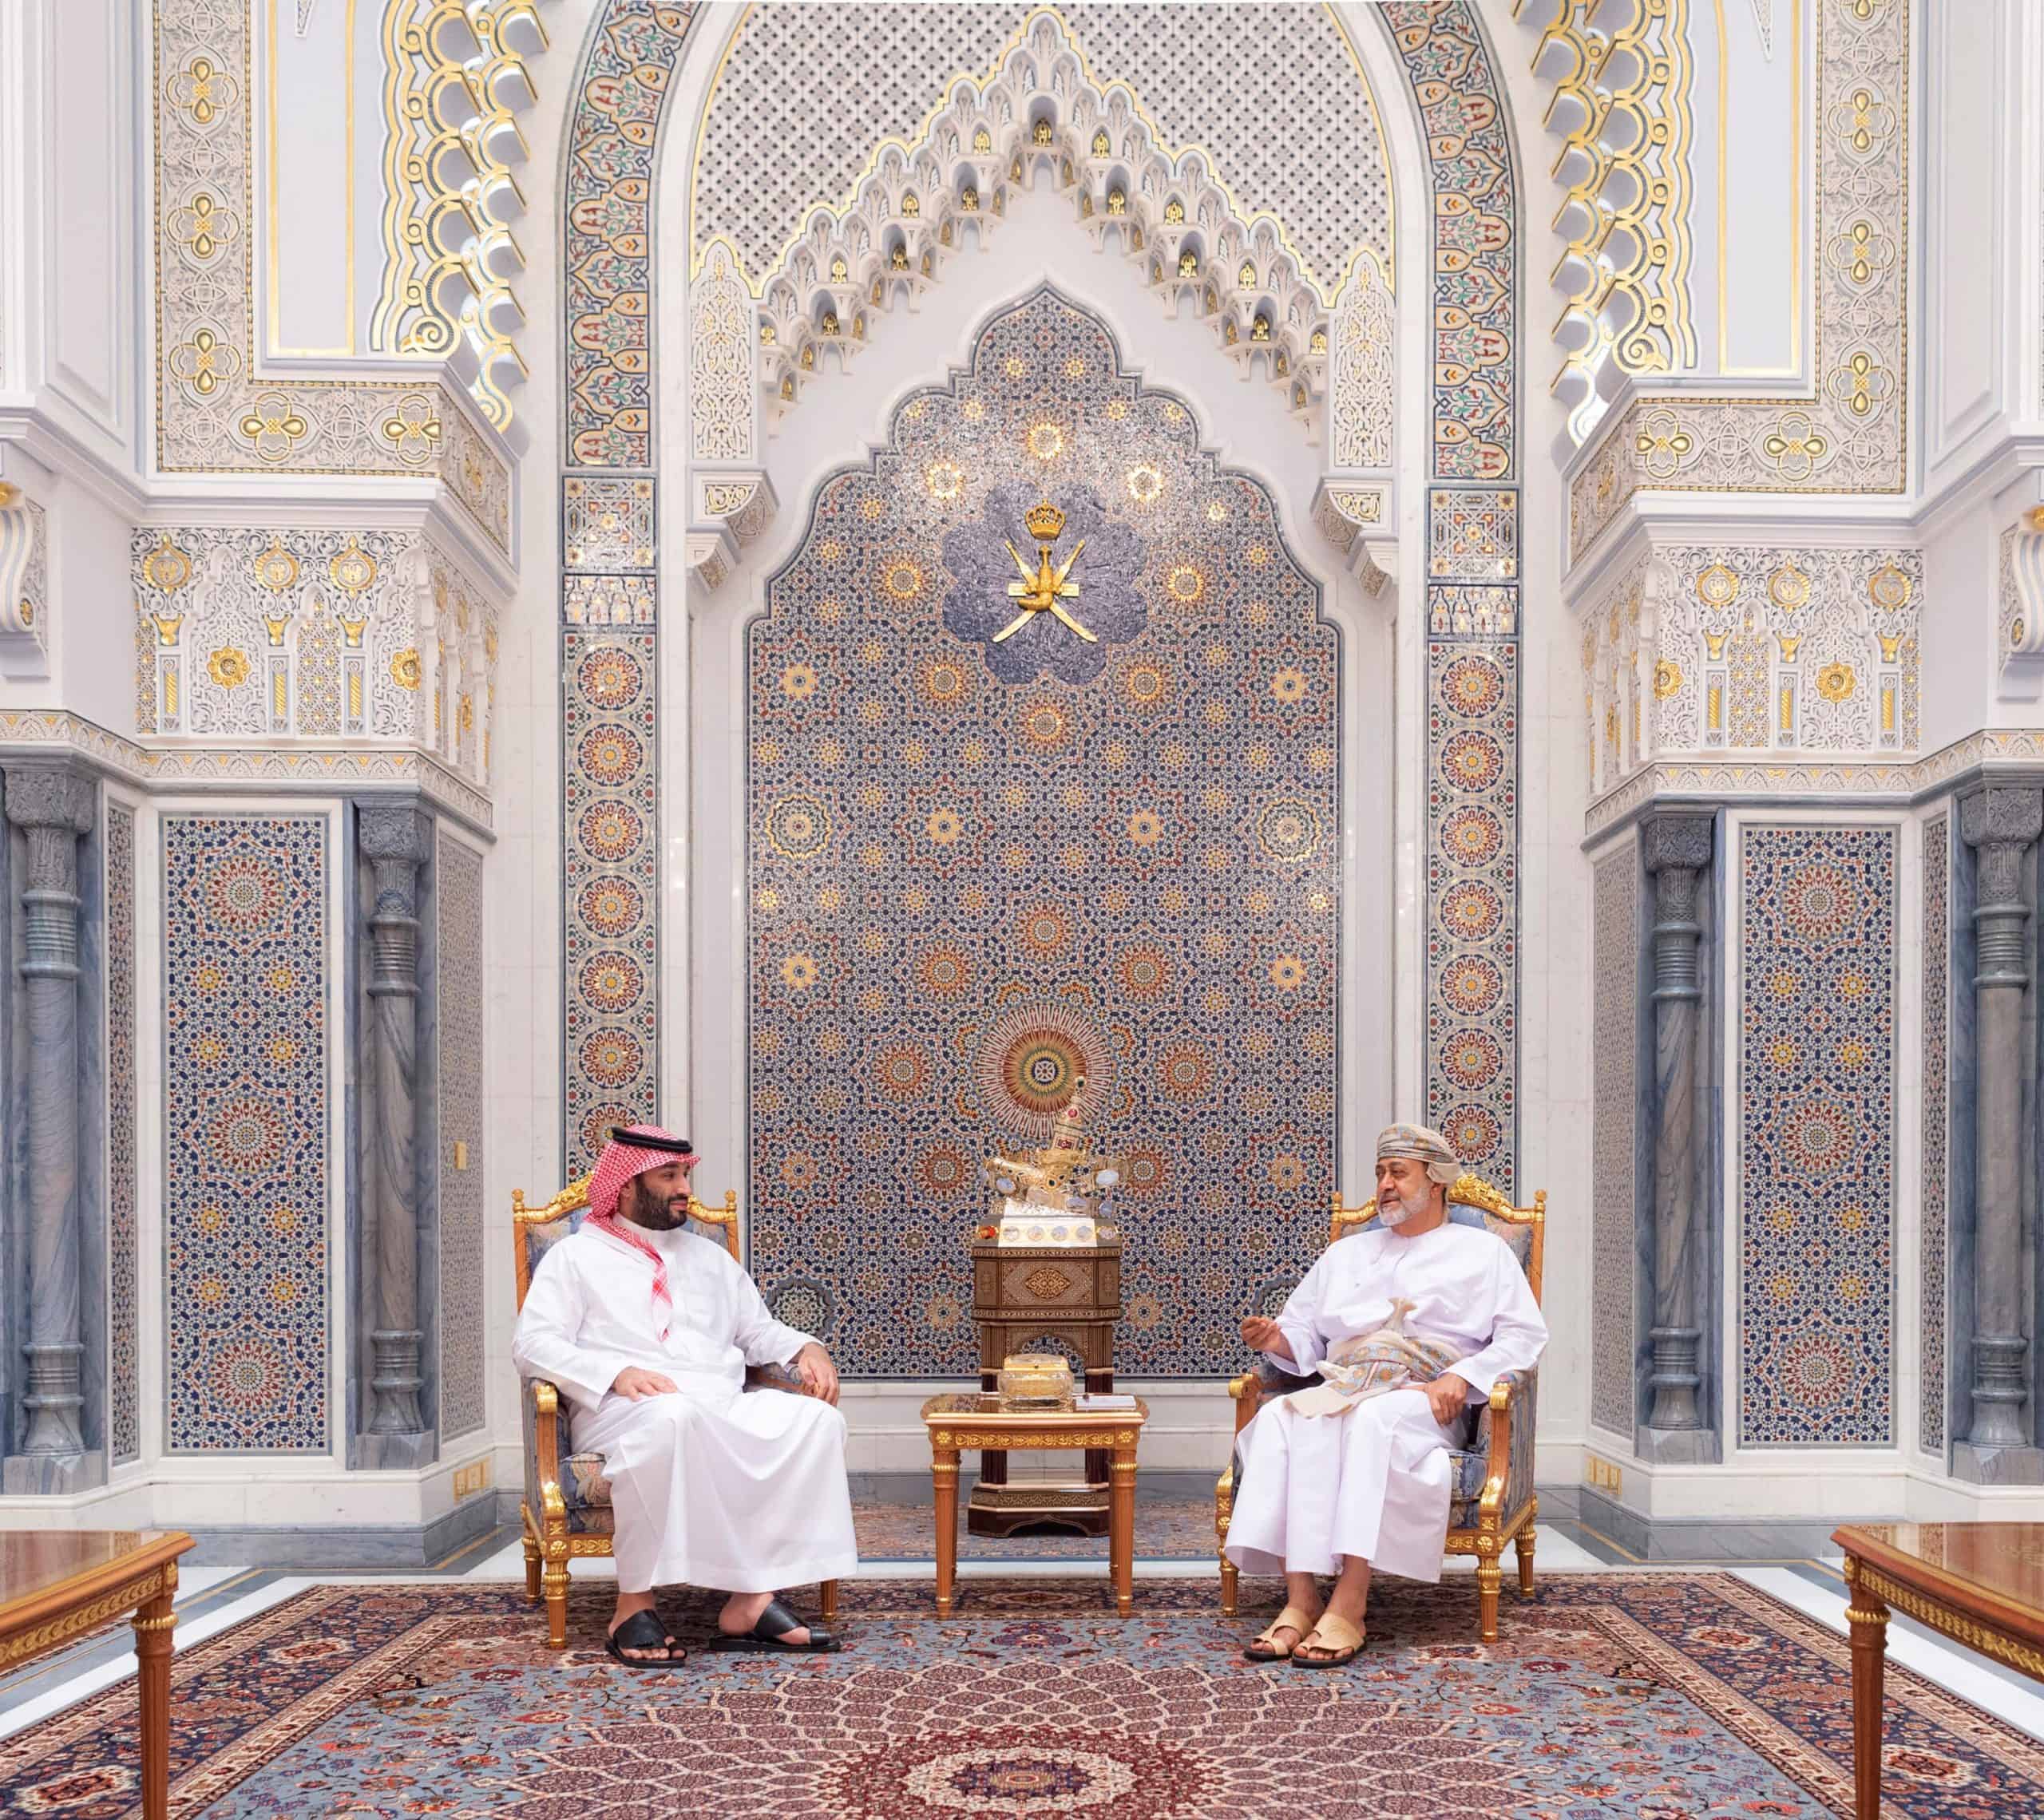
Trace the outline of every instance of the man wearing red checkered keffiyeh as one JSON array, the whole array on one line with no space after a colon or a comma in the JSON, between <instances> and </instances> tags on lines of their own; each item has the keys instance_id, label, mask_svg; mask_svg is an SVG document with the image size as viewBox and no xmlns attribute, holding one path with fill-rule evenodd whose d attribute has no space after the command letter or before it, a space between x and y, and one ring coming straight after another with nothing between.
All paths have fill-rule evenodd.
<instances>
[{"instance_id":1,"label":"man wearing red checkered keffiyeh","mask_svg":"<svg viewBox=\"0 0 2044 1820\"><path fill-rule=\"evenodd\" d=\"M835 1639L804 1624L775 1594L779 1588L848 1577L857 1565L835 1370L819 1340L774 1318L755 1284L721 1244L689 1232L690 1174L698 1159L690 1142L655 1126L615 1128L589 1181L588 1217L541 1260L520 1316L512 1351L521 1375L551 1381L570 1401L574 1451L601 1455L612 1499L619 1596L607 1648L628 1665L671 1666L686 1656L653 1610L655 1586L683 1583L730 1592L718 1624L727 1647L784 1651L835 1649ZM780 1367L804 1395L745 1394L747 1367Z\"/></svg>"}]
</instances>

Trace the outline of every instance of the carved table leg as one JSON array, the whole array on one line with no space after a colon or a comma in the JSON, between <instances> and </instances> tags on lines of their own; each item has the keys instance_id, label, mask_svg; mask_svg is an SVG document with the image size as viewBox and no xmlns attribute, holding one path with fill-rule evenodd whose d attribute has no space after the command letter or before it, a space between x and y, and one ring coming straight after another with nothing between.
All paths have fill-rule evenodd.
<instances>
[{"instance_id":1,"label":"carved table leg","mask_svg":"<svg viewBox=\"0 0 2044 1820\"><path fill-rule=\"evenodd\" d=\"M169 1669L175 1620L172 1609L176 1579L175 1563L165 1566L164 1591L142 1605L132 1621L137 1639L143 1820L165 1820L168 1814Z\"/></svg>"},{"instance_id":2,"label":"carved table leg","mask_svg":"<svg viewBox=\"0 0 2044 1820\"><path fill-rule=\"evenodd\" d=\"M1846 1573L1852 1598L1848 1609L1852 1664L1853 1746L1856 1820L1880 1820L1884 1659L1889 1611L1883 1601L1858 1585L1858 1563L1848 1558Z\"/></svg>"},{"instance_id":3,"label":"carved table leg","mask_svg":"<svg viewBox=\"0 0 2044 1820\"><path fill-rule=\"evenodd\" d=\"M1112 1455L1110 1502L1111 1569L1119 1616L1127 1617L1132 1614L1133 1596L1132 1574L1134 1513L1137 1466L1135 1448L1132 1444L1116 1446Z\"/></svg>"},{"instance_id":4,"label":"carved table leg","mask_svg":"<svg viewBox=\"0 0 2044 1820\"><path fill-rule=\"evenodd\" d=\"M952 1615L957 1551L957 1505L960 1452L956 1449L933 1449L933 1478L936 1529L937 1570L936 1589L937 1615L941 1618Z\"/></svg>"}]
</instances>

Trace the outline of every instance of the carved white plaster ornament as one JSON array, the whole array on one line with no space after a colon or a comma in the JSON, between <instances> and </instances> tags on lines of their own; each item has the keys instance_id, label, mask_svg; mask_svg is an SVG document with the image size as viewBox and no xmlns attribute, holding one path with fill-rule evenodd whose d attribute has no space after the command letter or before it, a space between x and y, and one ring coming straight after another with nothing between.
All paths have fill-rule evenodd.
<instances>
[{"instance_id":1,"label":"carved white plaster ornament","mask_svg":"<svg viewBox=\"0 0 2044 1820\"><path fill-rule=\"evenodd\" d=\"M1328 176L1295 192L1314 216L1313 267L1286 224L1269 212L1248 212L1200 149L1172 152L1123 85L1099 86L1059 16L1041 13L986 77L955 79L945 104L908 139L887 139L850 187L841 204L812 206L792 240L775 248L739 216L719 232L731 200L699 172L697 272L713 289L691 312L696 338L694 440L716 442L741 413L735 373L722 363L740 344L758 369L757 395L776 421L794 406L832 354L842 366L869 333L863 314L846 321L847 300L860 297L882 312L914 302L953 252L991 241L1015 188L1040 179L1068 196L1079 227L1137 263L1162 300L1207 319L1223 352L1274 388L1317 442L1328 410L1333 275L1352 266L1349 344L1332 407L1356 467L1388 459L1391 388L1385 378L1394 312L1380 248L1333 244L1317 213L1327 205ZM754 332L740 341L728 329L728 285L751 261L760 287ZM735 105L747 77L743 67L724 78L735 88L706 118L704 158L722 170L724 105ZM743 27L740 47L774 26ZM961 22L961 32L985 30L983 20ZM988 10L927 8L923 14ZM1113 35L1103 10L1097 29Z\"/></svg>"},{"instance_id":2,"label":"carved white plaster ornament","mask_svg":"<svg viewBox=\"0 0 2044 1820\"><path fill-rule=\"evenodd\" d=\"M47 582L47 537L45 508L13 483L0 482L0 674L14 681L42 680L49 677L50 594Z\"/></svg>"},{"instance_id":3,"label":"carved white plaster ornament","mask_svg":"<svg viewBox=\"0 0 2044 1820\"><path fill-rule=\"evenodd\" d=\"M1997 694L2003 700L2036 701L2044 691L2044 506L2034 507L2001 534L1997 648Z\"/></svg>"}]
</instances>

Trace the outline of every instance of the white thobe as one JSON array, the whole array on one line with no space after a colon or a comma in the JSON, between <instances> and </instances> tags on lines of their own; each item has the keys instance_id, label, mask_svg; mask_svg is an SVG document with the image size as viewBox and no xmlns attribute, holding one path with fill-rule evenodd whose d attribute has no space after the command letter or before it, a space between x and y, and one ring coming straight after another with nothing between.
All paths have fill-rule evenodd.
<instances>
[{"instance_id":1,"label":"white thobe","mask_svg":"<svg viewBox=\"0 0 2044 1820\"><path fill-rule=\"evenodd\" d=\"M1238 1437L1243 1476L1230 1519L1226 1553L1240 1569L1254 1573L1338 1573L1344 1555L1365 1559L1375 1569L1426 1582L1440 1579L1452 1492L1450 1452L1460 1436L1436 1420L1424 1392L1410 1387L1365 1400L1340 1415L1302 1416L1281 1398L1267 1401ZM1293 1355L1265 1355L1285 1371L1309 1374L1335 1343L1383 1327L1396 1298L1412 1302L1405 1331L1445 1347L1458 1362L1451 1368L1469 1383L1468 1403L1483 1403L1500 1375L1528 1369L1538 1360L1548 1331L1517 1260L1506 1244L1487 1229L1449 1223L1409 1238L1374 1225L1330 1245L1276 1317Z\"/></svg>"},{"instance_id":2,"label":"white thobe","mask_svg":"<svg viewBox=\"0 0 2044 1820\"><path fill-rule=\"evenodd\" d=\"M818 1399L777 1391L743 1393L746 1367L788 1363L812 1337L773 1319L752 1280L718 1243L681 1230L644 1234L664 1256L673 1307L666 1339L658 1337L652 1300L652 1261L602 1233L581 1230L555 1244L537 1270L515 1330L512 1357L522 1375L550 1379L572 1402L573 1447L604 1456L616 1518L613 1549L620 1589L635 1592L669 1583L751 1593L850 1576L857 1560L844 1452L846 1424L838 1410ZM665 1375L678 1389L635 1401L611 1391L620 1371L634 1367Z\"/></svg>"}]
</instances>

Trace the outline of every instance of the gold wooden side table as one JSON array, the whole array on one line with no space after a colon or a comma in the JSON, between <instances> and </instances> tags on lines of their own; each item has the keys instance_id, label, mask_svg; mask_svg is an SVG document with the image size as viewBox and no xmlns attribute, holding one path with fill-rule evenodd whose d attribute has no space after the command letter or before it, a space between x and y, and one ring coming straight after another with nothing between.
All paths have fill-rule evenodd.
<instances>
[{"instance_id":1,"label":"gold wooden side table","mask_svg":"<svg viewBox=\"0 0 2044 1820\"><path fill-rule=\"evenodd\" d=\"M1110 1462L1109 1535L1111 1577L1120 1616L1132 1613L1134 1512L1138 1441L1149 1411L1139 1399L1133 1408L1092 1413L1069 1407L1019 1407L999 1395L983 1393L945 1394L929 1399L921 1410L932 1445L937 1546L937 1604L940 1617L953 1613L957 1565L958 1478L961 1453L965 1450L1052 1449L1091 1450L1107 1454Z\"/></svg>"},{"instance_id":2,"label":"gold wooden side table","mask_svg":"<svg viewBox=\"0 0 2044 1820\"><path fill-rule=\"evenodd\" d=\"M132 1612L137 1660L143 1820L164 1820L168 1812L169 1671L177 1557L195 1545L191 1536L176 1532L37 1531L0 1532L0 1668L10 1668L65 1644L109 1619Z\"/></svg>"},{"instance_id":3,"label":"gold wooden side table","mask_svg":"<svg viewBox=\"0 0 2044 1820\"><path fill-rule=\"evenodd\" d=\"M2044 1522L1953 1522L1847 1525L1832 1538L1844 1553L1852 1668L1856 1820L1880 1820L1883 1744L1883 1687L1887 1629L1891 1608L1977 1652L2044 1682Z\"/></svg>"}]
</instances>

